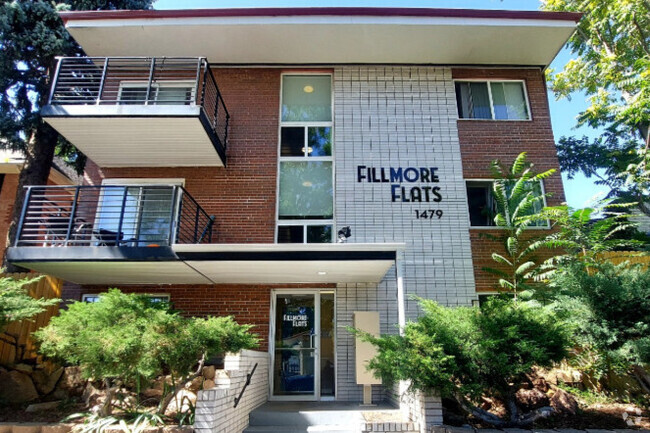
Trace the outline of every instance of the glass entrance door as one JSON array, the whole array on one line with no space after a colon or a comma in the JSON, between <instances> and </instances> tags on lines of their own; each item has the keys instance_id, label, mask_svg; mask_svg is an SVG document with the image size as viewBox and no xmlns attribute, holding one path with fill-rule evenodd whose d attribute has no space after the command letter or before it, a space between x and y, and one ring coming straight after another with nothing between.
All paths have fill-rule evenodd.
<instances>
[{"instance_id":1,"label":"glass entrance door","mask_svg":"<svg viewBox=\"0 0 650 433\"><path fill-rule=\"evenodd\" d=\"M276 399L297 400L315 400L321 397L334 397L334 293L311 292L311 293L276 293L274 299L273 358L272 396Z\"/></svg>"}]
</instances>

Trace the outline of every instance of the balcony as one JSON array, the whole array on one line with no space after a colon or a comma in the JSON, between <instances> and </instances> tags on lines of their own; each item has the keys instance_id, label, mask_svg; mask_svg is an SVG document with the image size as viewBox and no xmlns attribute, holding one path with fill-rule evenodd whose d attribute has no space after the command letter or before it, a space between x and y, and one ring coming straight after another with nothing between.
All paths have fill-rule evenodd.
<instances>
[{"instance_id":1,"label":"balcony","mask_svg":"<svg viewBox=\"0 0 650 433\"><path fill-rule=\"evenodd\" d=\"M75 57L59 59L47 105L42 108L42 117L62 135L101 167L166 167L189 166L224 166L226 162L226 150L228 135L229 113L206 58L128 57Z\"/></svg>"},{"instance_id":2,"label":"balcony","mask_svg":"<svg viewBox=\"0 0 650 433\"><path fill-rule=\"evenodd\" d=\"M28 186L15 242L7 251L7 259L16 265L79 284L106 285L215 284L352 283L379 282L393 265L397 252L404 249L404 244L383 243L289 244L218 244L214 232L215 218L208 215L184 188L178 185L148 184L118 184L95 186Z\"/></svg>"}]
</instances>

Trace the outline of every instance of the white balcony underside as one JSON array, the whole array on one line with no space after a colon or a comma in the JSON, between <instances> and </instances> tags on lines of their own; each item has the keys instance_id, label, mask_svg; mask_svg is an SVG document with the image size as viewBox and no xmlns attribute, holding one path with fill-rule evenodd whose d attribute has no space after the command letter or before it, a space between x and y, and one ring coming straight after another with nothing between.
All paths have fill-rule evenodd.
<instances>
[{"instance_id":1,"label":"white balcony underside","mask_svg":"<svg viewBox=\"0 0 650 433\"><path fill-rule=\"evenodd\" d=\"M168 167L191 166L220 166L224 165L198 115L183 117L175 115L165 115L150 112L147 117L147 110L153 111L161 107L138 107L141 113L137 116L130 113L135 109L130 106L128 114L107 113L107 109L124 110L119 106L107 107L81 106L64 107L68 114L52 116L44 113L45 120L61 134L101 167Z\"/></svg>"}]
</instances>

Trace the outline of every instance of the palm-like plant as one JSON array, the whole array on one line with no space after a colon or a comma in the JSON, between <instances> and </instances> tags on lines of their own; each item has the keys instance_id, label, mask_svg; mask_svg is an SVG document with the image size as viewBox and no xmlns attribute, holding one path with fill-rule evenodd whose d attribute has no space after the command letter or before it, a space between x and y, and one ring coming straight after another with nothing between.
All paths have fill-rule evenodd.
<instances>
[{"instance_id":1,"label":"palm-like plant","mask_svg":"<svg viewBox=\"0 0 650 433\"><path fill-rule=\"evenodd\" d=\"M518 155L509 168L504 168L498 160L492 161L491 170L494 178L493 193L495 210L494 223L501 233L497 235L483 234L488 238L498 241L503 245L503 253L493 252L491 257L500 266L497 268L485 267L484 270L499 277L499 285L502 290L513 295L516 301L518 296L522 291L530 289L529 282L542 264L533 254L545 245L541 236L533 236L527 230L541 220L540 213L544 205L544 198L549 195L542 192L540 182L553 174L556 170L552 169L537 174L533 170L533 164L527 161L526 152Z\"/></svg>"},{"instance_id":2,"label":"palm-like plant","mask_svg":"<svg viewBox=\"0 0 650 433\"><path fill-rule=\"evenodd\" d=\"M551 248L562 248L566 253L553 258L554 261L578 260L588 265L596 265L600 260L600 254L605 252L630 249L642 249L645 245L644 241L630 237L630 233L635 230L636 224L631 221L632 214L628 212L631 208L635 207L637 203L618 204L607 200L599 203L597 207L574 210L566 206L549 207L544 209L544 216L553 222L553 227L557 230L546 238L545 245ZM595 220L595 214L603 217Z\"/></svg>"}]
</instances>

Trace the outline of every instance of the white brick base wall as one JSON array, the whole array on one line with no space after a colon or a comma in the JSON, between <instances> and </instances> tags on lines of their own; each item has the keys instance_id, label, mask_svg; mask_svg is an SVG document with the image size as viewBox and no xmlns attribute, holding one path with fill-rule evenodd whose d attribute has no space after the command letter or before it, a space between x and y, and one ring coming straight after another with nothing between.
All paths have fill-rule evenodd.
<instances>
[{"instance_id":1,"label":"white brick base wall","mask_svg":"<svg viewBox=\"0 0 650 433\"><path fill-rule=\"evenodd\" d=\"M244 350L237 354L228 355L225 360L224 369L231 380L218 384L216 388L199 391L197 399L195 423L194 428L196 433L241 433L248 425L250 412L266 402L268 398L269 380L268 372L269 356L266 352ZM249 385L237 407L234 407L235 398L239 396L249 374L257 362L257 367Z\"/></svg>"}]
</instances>

